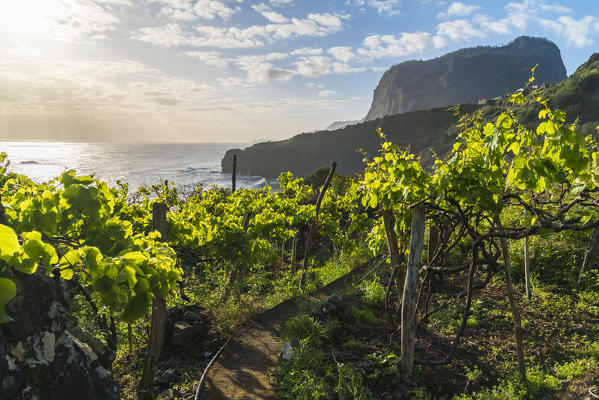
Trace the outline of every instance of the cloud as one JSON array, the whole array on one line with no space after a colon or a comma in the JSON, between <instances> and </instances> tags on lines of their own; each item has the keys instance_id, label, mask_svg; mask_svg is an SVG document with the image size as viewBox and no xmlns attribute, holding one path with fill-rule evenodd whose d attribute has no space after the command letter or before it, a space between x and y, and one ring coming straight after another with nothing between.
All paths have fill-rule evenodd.
<instances>
[{"instance_id":1,"label":"cloud","mask_svg":"<svg viewBox=\"0 0 599 400\"><path fill-rule=\"evenodd\" d=\"M7 133L5 138L16 139L25 137L28 131L32 132L30 138L74 140L166 140L242 141L259 131L263 137L278 137L282 134L289 135L321 125L349 104L356 102L354 98L317 97L301 98L293 96L266 100L253 95L243 76L217 77L211 85L176 77L141 63L125 59L102 61L68 59L56 59L29 48L0 48L0 81L2 85L0 96L0 122ZM284 80L296 75L294 71L267 65L289 60L291 56L280 53L269 53L253 58L259 67L251 78L255 81L268 79ZM201 132L219 132L209 135ZM251 64L246 57L246 67ZM281 125L286 129L281 134ZM18 132L9 137L11 131Z\"/></svg>"},{"instance_id":2,"label":"cloud","mask_svg":"<svg viewBox=\"0 0 599 400\"><path fill-rule=\"evenodd\" d=\"M266 5L263 3L258 4L250 6L259 13L265 18L271 22L280 24L288 22L288 18L278 13L273 11Z\"/></svg>"},{"instance_id":3,"label":"cloud","mask_svg":"<svg viewBox=\"0 0 599 400\"><path fill-rule=\"evenodd\" d=\"M540 6L541 10L549 12L559 13L560 14L570 13L573 11L569 8L561 5L551 5L541 4Z\"/></svg>"},{"instance_id":4,"label":"cloud","mask_svg":"<svg viewBox=\"0 0 599 400\"><path fill-rule=\"evenodd\" d=\"M274 67L271 61L282 60L287 58L289 54L273 52L271 53L260 55L254 55L238 56L233 62L238 68L247 73L247 81L253 83L265 83L272 80L277 80L286 81L292 78L294 74L294 71Z\"/></svg>"},{"instance_id":5,"label":"cloud","mask_svg":"<svg viewBox=\"0 0 599 400\"><path fill-rule=\"evenodd\" d=\"M461 2L453 2L446 11L438 14L437 17L443 19L450 18L467 16L474 12L475 10L480 9L480 6L471 5L467 5Z\"/></svg>"},{"instance_id":6,"label":"cloud","mask_svg":"<svg viewBox=\"0 0 599 400\"><path fill-rule=\"evenodd\" d=\"M316 48L304 47L292 51L290 54L295 56L296 55L321 55L323 52L322 48Z\"/></svg>"},{"instance_id":7,"label":"cloud","mask_svg":"<svg viewBox=\"0 0 599 400\"><path fill-rule=\"evenodd\" d=\"M326 51L334 57L334 58L343 62L347 62L355 58L356 56L351 47L345 46L339 46L335 47L331 47Z\"/></svg>"},{"instance_id":8,"label":"cloud","mask_svg":"<svg viewBox=\"0 0 599 400\"><path fill-rule=\"evenodd\" d=\"M447 38L451 41L456 42L467 40L474 38L481 38L486 37L485 33L473 27L469 20L459 19L458 20L448 21L440 23L437 27L437 35Z\"/></svg>"},{"instance_id":9,"label":"cloud","mask_svg":"<svg viewBox=\"0 0 599 400\"><path fill-rule=\"evenodd\" d=\"M152 44L152 45L160 47L170 47L187 45L189 42L189 38L184 33L179 25L174 23L171 23L166 25L155 27L145 27L138 30L132 37L132 39Z\"/></svg>"},{"instance_id":10,"label":"cloud","mask_svg":"<svg viewBox=\"0 0 599 400\"><path fill-rule=\"evenodd\" d=\"M13 24L23 24L23 19L27 18L28 23L44 30L44 34L49 37L65 40L72 40L91 39L95 34L97 38L105 37L106 33L112 31L120 22L119 18L112 12L99 5L130 5L129 0L104 0L98 4L90 0L76 0L47 3L47 8L45 2L38 3L30 0L19 0L20 7L9 7L5 9L0 4L0 24L8 28ZM15 13L26 12L29 15L11 15Z\"/></svg>"},{"instance_id":11,"label":"cloud","mask_svg":"<svg viewBox=\"0 0 599 400\"><path fill-rule=\"evenodd\" d=\"M510 27L511 23L509 19L505 18L495 21L493 21L489 16L479 14L474 17L473 20L475 22L480 26L482 30L498 34L512 34Z\"/></svg>"},{"instance_id":12,"label":"cloud","mask_svg":"<svg viewBox=\"0 0 599 400\"><path fill-rule=\"evenodd\" d=\"M250 26L246 28L206 26L196 26L196 33L183 31L181 25L173 23L161 26L141 28L132 35L133 39L145 42L162 47L181 46L204 47L233 48L242 48L259 47L278 40L304 36L324 36L339 31L342 27L342 16L325 13L321 14L311 13L305 18L292 18L287 23Z\"/></svg>"},{"instance_id":13,"label":"cloud","mask_svg":"<svg viewBox=\"0 0 599 400\"><path fill-rule=\"evenodd\" d=\"M329 57L319 56L312 56L308 57L302 57L299 61L295 62L296 70L299 75L306 77L311 77L313 78L322 75L330 73L333 62Z\"/></svg>"},{"instance_id":14,"label":"cloud","mask_svg":"<svg viewBox=\"0 0 599 400\"><path fill-rule=\"evenodd\" d=\"M357 54L366 59L377 59L385 57L391 57L396 58L424 52L432 48L440 48L445 46L450 42L458 42L468 40L474 38L482 38L487 36L484 32L474 27L471 22L465 19L459 19L451 21L446 21L439 24L435 35L428 32L412 32L414 33L403 32L397 35L371 35L364 38L361 47L357 50Z\"/></svg>"},{"instance_id":15,"label":"cloud","mask_svg":"<svg viewBox=\"0 0 599 400\"><path fill-rule=\"evenodd\" d=\"M132 7L133 5L130 0L96 0L96 3L112 5L119 6Z\"/></svg>"},{"instance_id":16,"label":"cloud","mask_svg":"<svg viewBox=\"0 0 599 400\"><path fill-rule=\"evenodd\" d=\"M528 22L536 19L539 11L539 9L536 2L529 0L525 0L521 3L509 3L504 7L508 15L507 17L510 22L510 24L520 30L525 30L528 26Z\"/></svg>"},{"instance_id":17,"label":"cloud","mask_svg":"<svg viewBox=\"0 0 599 400\"><path fill-rule=\"evenodd\" d=\"M345 5L351 5L355 6L362 7L368 6L376 9L379 14L385 14L391 16L399 15L400 11L396 8L400 5L400 0L346 0Z\"/></svg>"},{"instance_id":18,"label":"cloud","mask_svg":"<svg viewBox=\"0 0 599 400\"><path fill-rule=\"evenodd\" d=\"M596 21L596 18L592 16L586 16L578 20L567 16L559 16L556 21L544 19L540 19L539 23L543 26L553 31L560 36L565 36L568 45L572 45L576 47L582 47L592 45L594 41L590 36L593 33L599 31L599 26Z\"/></svg>"},{"instance_id":19,"label":"cloud","mask_svg":"<svg viewBox=\"0 0 599 400\"><path fill-rule=\"evenodd\" d=\"M265 11L261 13L265 18L271 22L276 23L284 23L288 22L288 18L278 13L271 11Z\"/></svg>"},{"instance_id":20,"label":"cloud","mask_svg":"<svg viewBox=\"0 0 599 400\"><path fill-rule=\"evenodd\" d=\"M135 61L124 59L109 61L99 61L67 59L53 59L36 52L25 49L0 49L0 80L3 84L3 96L0 96L0 109L4 113L55 115L85 113L119 116L128 115L153 115L159 106L182 106L191 105L210 99L216 92L215 88L189 80L170 76L159 70Z\"/></svg>"},{"instance_id":21,"label":"cloud","mask_svg":"<svg viewBox=\"0 0 599 400\"><path fill-rule=\"evenodd\" d=\"M270 0L270 3L274 5L275 6L281 6L286 4L290 4L293 3L293 0Z\"/></svg>"},{"instance_id":22,"label":"cloud","mask_svg":"<svg viewBox=\"0 0 599 400\"><path fill-rule=\"evenodd\" d=\"M297 61L292 64L296 66L296 74L306 77L314 78L322 75L334 73L344 74L362 72L367 69L364 67L352 67L344 63L333 61L330 57L322 56L309 56L307 57L302 57Z\"/></svg>"},{"instance_id":23,"label":"cloud","mask_svg":"<svg viewBox=\"0 0 599 400\"><path fill-rule=\"evenodd\" d=\"M230 90L244 85L245 80L243 78L239 77L228 77L226 78L218 78L217 81L224 90Z\"/></svg>"},{"instance_id":24,"label":"cloud","mask_svg":"<svg viewBox=\"0 0 599 400\"><path fill-rule=\"evenodd\" d=\"M227 67L229 64L229 60L222 57L221 53L217 51L189 51L184 53L186 56L200 60L205 62L206 64L221 68Z\"/></svg>"},{"instance_id":25,"label":"cloud","mask_svg":"<svg viewBox=\"0 0 599 400\"><path fill-rule=\"evenodd\" d=\"M188 21L200 19L206 19L211 20L217 17L226 20L236 13L240 11L240 7L233 8L218 0L197 0L194 5L191 0L149 0L150 3L157 3L162 5L159 15L165 16L171 19Z\"/></svg>"},{"instance_id":26,"label":"cloud","mask_svg":"<svg viewBox=\"0 0 599 400\"><path fill-rule=\"evenodd\" d=\"M318 92L318 96L321 97L329 97L335 94L337 94L337 92L333 90L321 90Z\"/></svg>"},{"instance_id":27,"label":"cloud","mask_svg":"<svg viewBox=\"0 0 599 400\"><path fill-rule=\"evenodd\" d=\"M417 53L421 53L428 49L432 46L436 47L440 47L445 44L445 39L439 36L435 36L427 32L420 32L408 33L404 32L399 34L399 36L393 35L370 35L363 40L362 45L357 51L358 54L368 59L376 59L386 57L401 57Z\"/></svg>"}]
</instances>

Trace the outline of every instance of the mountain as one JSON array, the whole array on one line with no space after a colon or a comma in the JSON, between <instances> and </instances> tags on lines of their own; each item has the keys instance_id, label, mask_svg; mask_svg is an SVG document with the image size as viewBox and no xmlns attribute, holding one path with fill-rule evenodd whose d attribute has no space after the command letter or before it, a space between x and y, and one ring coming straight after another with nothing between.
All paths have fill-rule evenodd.
<instances>
[{"instance_id":1,"label":"mountain","mask_svg":"<svg viewBox=\"0 0 599 400\"><path fill-rule=\"evenodd\" d=\"M453 110L438 108L392 115L350 126L338 130L299 134L287 140L259 144L243 149L234 149L227 151L221 163L223 172L231 172L232 159L233 153L238 155L237 166L240 173L248 175L260 175L273 178L285 171L290 171L297 176L304 176L323 166L329 166L332 161L338 162L338 171L343 174L359 173L364 170L363 152L371 159L378 150L381 140L377 134L377 128L381 127L391 141L403 147L410 147L411 151L421 155L424 163L430 165L434 158L433 152L441 156L451 149L458 132L456 125L457 119ZM569 122L574 122L578 117L577 131L584 135L592 133L599 124L599 52L591 56L588 61L579 67L567 80L550 86L542 91L541 95L549 98L551 107L566 110ZM459 107L461 114L479 112L483 121L492 121L509 105L506 98L491 104L464 104ZM514 111L521 122L531 129L538 125L539 106L533 105L524 107L517 107ZM361 148L363 153L356 151Z\"/></svg>"},{"instance_id":2,"label":"mountain","mask_svg":"<svg viewBox=\"0 0 599 400\"><path fill-rule=\"evenodd\" d=\"M341 129L349 125L353 125L364 121L362 120L354 120L350 121L336 121L332 123L325 128L325 130L332 130Z\"/></svg>"},{"instance_id":3,"label":"mountain","mask_svg":"<svg viewBox=\"0 0 599 400\"><path fill-rule=\"evenodd\" d=\"M305 176L320 167L329 165L333 160L338 163L337 171L342 174L351 174L363 170L364 166L362 162L364 156L355 149L361 149L371 156L376 152L382 142L376 130L380 125L390 140L403 146L412 146L419 151L429 147L442 147L445 134L457 135L456 126L457 118L453 112L440 107L435 110L406 113L348 126L342 129L299 134L287 140L256 144L243 150L237 149L228 150L221 163L222 172L231 172L233 154L237 154L237 171L242 174L275 177L285 171L290 171L297 176ZM464 112L473 112L478 106L471 105L464 108Z\"/></svg>"},{"instance_id":4,"label":"mountain","mask_svg":"<svg viewBox=\"0 0 599 400\"><path fill-rule=\"evenodd\" d=\"M423 61L408 61L395 65L385 72L375 90L370 110L365 120L371 120L387 115L466 103L475 103L480 99L502 96L523 86L530 76L530 69L538 64L535 74L537 83L554 83L567 79L566 70L562 61L559 48L552 42L546 39L521 36L505 46L497 47L481 46L459 50L434 59Z\"/></svg>"}]
</instances>

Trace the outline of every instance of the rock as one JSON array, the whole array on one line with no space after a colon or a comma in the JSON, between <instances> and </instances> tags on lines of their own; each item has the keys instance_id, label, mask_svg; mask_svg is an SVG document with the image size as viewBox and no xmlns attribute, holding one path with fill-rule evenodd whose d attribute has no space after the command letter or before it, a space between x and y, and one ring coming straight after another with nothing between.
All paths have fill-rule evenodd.
<instances>
[{"instance_id":1,"label":"rock","mask_svg":"<svg viewBox=\"0 0 599 400\"><path fill-rule=\"evenodd\" d=\"M158 395L158 399L161 400L170 400L174 398L174 394L173 390L169 388L163 391Z\"/></svg>"},{"instance_id":2,"label":"rock","mask_svg":"<svg viewBox=\"0 0 599 400\"><path fill-rule=\"evenodd\" d=\"M288 340L283 344L282 349L280 356L280 358L284 359L285 360L289 360L292 358L293 354L299 345L299 341L296 339L290 339L292 340Z\"/></svg>"},{"instance_id":3,"label":"rock","mask_svg":"<svg viewBox=\"0 0 599 400\"><path fill-rule=\"evenodd\" d=\"M197 321L202 321L202 318L195 313L191 311L186 311L183 315L181 320L194 322Z\"/></svg>"},{"instance_id":4,"label":"rock","mask_svg":"<svg viewBox=\"0 0 599 400\"><path fill-rule=\"evenodd\" d=\"M321 310L325 315L339 318L343 316L348 307L343 301L342 298L335 293L333 293L327 297L321 306Z\"/></svg>"},{"instance_id":5,"label":"rock","mask_svg":"<svg viewBox=\"0 0 599 400\"><path fill-rule=\"evenodd\" d=\"M91 345L72 334L70 330L75 330L76 319L69 318L66 310L68 305L65 300L70 297L58 283L46 276L40 268L38 273L28 275L10 270L10 278L17 284L17 295L6 307L8 313L14 318L12 322L0 325L0 399L77 400L82 399L97 400L116 400L120 398L117 386L93 349L97 344Z\"/></svg>"},{"instance_id":6,"label":"rock","mask_svg":"<svg viewBox=\"0 0 599 400\"><path fill-rule=\"evenodd\" d=\"M91 334L80 327L76 326L69 330L78 340L88 345L91 349L97 356L101 365L106 369L110 369L116 357L116 353L101 341Z\"/></svg>"},{"instance_id":7,"label":"rock","mask_svg":"<svg viewBox=\"0 0 599 400\"><path fill-rule=\"evenodd\" d=\"M201 329L187 322L176 322L173 327L170 343L173 346L184 346L190 344L196 335L198 335L201 331Z\"/></svg>"},{"instance_id":8,"label":"rock","mask_svg":"<svg viewBox=\"0 0 599 400\"><path fill-rule=\"evenodd\" d=\"M503 96L524 86L530 77L530 68L538 63L535 73L536 82L540 84L560 82L568 77L562 60L559 48L549 40L522 36L504 46L496 47L484 46L462 49L431 60L408 61L395 65L385 72L374 92L371 107L366 117L367 121L389 115L466 103L476 103L482 99L492 99L498 96Z\"/></svg>"},{"instance_id":9,"label":"rock","mask_svg":"<svg viewBox=\"0 0 599 400\"><path fill-rule=\"evenodd\" d=\"M172 346L175 350L180 351L187 346L193 346L194 350L197 350L205 340L214 335L211 329L210 320L206 312L202 307L195 305L183 305L167 309L167 314L165 330L165 343L167 347Z\"/></svg>"},{"instance_id":10,"label":"rock","mask_svg":"<svg viewBox=\"0 0 599 400\"><path fill-rule=\"evenodd\" d=\"M162 387L168 386L172 383L177 380L179 375L178 375L177 371L173 368L169 368L158 376L155 380L155 384Z\"/></svg>"}]
</instances>

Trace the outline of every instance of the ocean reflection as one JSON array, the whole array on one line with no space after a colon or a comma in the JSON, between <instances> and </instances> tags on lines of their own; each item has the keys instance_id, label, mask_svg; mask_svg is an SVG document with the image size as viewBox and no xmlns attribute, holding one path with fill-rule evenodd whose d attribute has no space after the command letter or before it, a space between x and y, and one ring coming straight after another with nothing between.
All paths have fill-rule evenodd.
<instances>
[{"instance_id":1,"label":"ocean reflection","mask_svg":"<svg viewBox=\"0 0 599 400\"><path fill-rule=\"evenodd\" d=\"M216 185L229 188L231 184L231 174L222 173L220 163L226 151L232 148L241 148L245 144L233 143L191 143L130 144L43 142L0 142L0 151L6 152L11 163L9 169L15 172L25 174L35 181L41 183L55 178L66 170L75 169L79 175L87 175L91 174L113 186L119 181L129 184L131 190L135 190L142 184L157 184L167 180L179 186L189 187L201 184L205 187ZM261 188L268 184L275 189L279 187L275 179L266 179L262 177L237 175L237 188Z\"/></svg>"}]
</instances>

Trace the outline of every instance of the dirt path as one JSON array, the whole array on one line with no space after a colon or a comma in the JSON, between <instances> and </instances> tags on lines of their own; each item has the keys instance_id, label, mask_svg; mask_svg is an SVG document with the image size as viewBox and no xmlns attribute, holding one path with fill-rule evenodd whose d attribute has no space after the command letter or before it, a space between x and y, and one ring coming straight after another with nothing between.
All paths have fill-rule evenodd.
<instances>
[{"instance_id":1,"label":"dirt path","mask_svg":"<svg viewBox=\"0 0 599 400\"><path fill-rule=\"evenodd\" d=\"M287 300L247 322L238 329L233 337L223 350L219 358L207 374L205 384L201 391L201 400L208 400L234 399L241 400L275 399L273 382L269 381L268 370L276 361L281 351L281 334L286 321L300 312L300 305L304 300L313 301L324 300L328 295L339 291L352 282L354 277L359 278L373 265L368 264L355 269L351 272L326 286L308 295Z\"/></svg>"}]
</instances>

